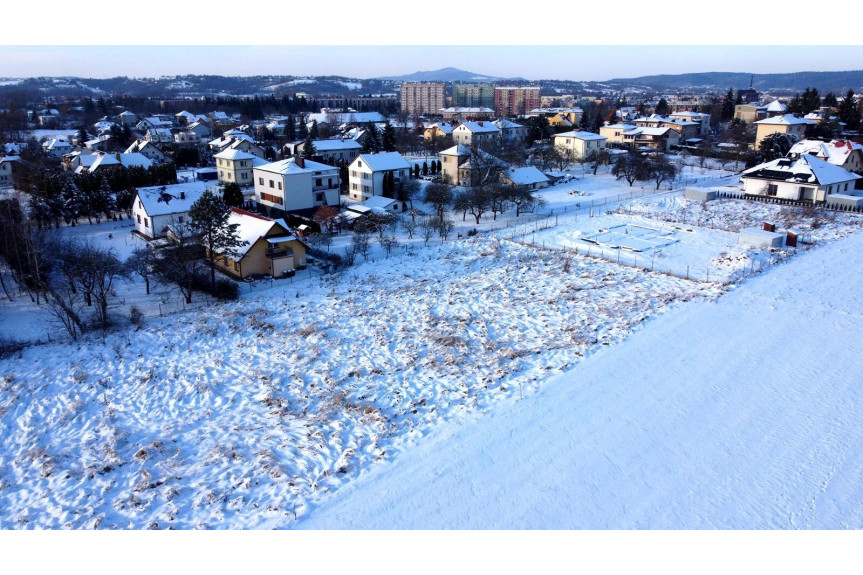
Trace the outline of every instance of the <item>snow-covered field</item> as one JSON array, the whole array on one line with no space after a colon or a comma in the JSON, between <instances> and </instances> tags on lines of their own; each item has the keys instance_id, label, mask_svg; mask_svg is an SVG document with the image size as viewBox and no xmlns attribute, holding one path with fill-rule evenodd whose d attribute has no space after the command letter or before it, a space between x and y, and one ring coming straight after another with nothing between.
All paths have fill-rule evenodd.
<instances>
[{"instance_id":1,"label":"snow-covered field","mask_svg":"<svg viewBox=\"0 0 863 575\"><path fill-rule=\"evenodd\" d=\"M863 513L847 507L827 515L798 515L797 523L778 520L822 475L802 473L783 488L783 499L764 500L781 481L752 462L780 452L796 462L807 448L821 461L853 446L858 435L813 439L824 421L855 414L856 399L846 381L856 370L851 342L862 327L848 294L856 294L847 263L863 244L860 216L843 213L825 218L798 209L726 199L702 204L683 199L679 192L660 192L573 170L579 179L540 191L549 203L539 214L484 216L480 226L458 216L450 242L410 240L399 230L401 246L388 259L378 245L368 261L331 277L311 271L293 279L242 286L242 301L219 305L196 293L193 309L185 310L178 292L165 287L146 297L141 284L119 282L117 310L136 305L147 315L143 329L90 335L79 343L35 346L0 361L0 527L106 528L401 527L731 527L860 526ZM679 240L664 247L651 264L580 251L578 238L622 223L671 229ZM736 230L763 221L794 227L815 243L789 258L736 246ZM0 303L0 336L26 339L52 329L27 298ZM129 234L131 220L63 229L127 257L141 241ZM453 498L439 497L440 505L405 495L402 508L392 502L400 478L414 477L430 490L449 489ZM541 510L533 515L515 503L505 509L479 493L500 483L504 501L524 496ZM734 519L729 490L743 487L753 473L762 473L744 495L750 510ZM692 176L711 185L729 183L727 172L702 170ZM779 421L782 408L804 429L786 450L790 424ZM742 272L783 260L787 263L735 285ZM697 518L686 513L710 488L718 491ZM725 482L718 467L702 479L696 475L713 461L728 466ZM807 386L815 381L839 382L822 395ZM337 236L331 250L344 250L351 237ZM837 496L844 503L859 492L845 486ZM485 473L513 476L509 483L486 479ZM783 314L751 312L772 304ZM806 419L805 401L814 401L813 419ZM736 467L732 456L745 451L746 463ZM433 457L449 452L454 467ZM738 413L734 408L751 396L753 403ZM474 226L483 234L460 240ZM708 446L693 456L696 440ZM666 497L688 502L677 508ZM580 477L578 490L565 483ZM544 510L558 501L561 511Z\"/></svg>"},{"instance_id":2,"label":"snow-covered field","mask_svg":"<svg viewBox=\"0 0 863 575\"><path fill-rule=\"evenodd\" d=\"M313 529L355 528L372 529L863 529L863 386L863 360L858 342L863 329L863 279L854 262L863 249L863 233L803 253L750 279L717 300L703 300L677 307L650 322L622 344L600 351L572 370L552 377L531 397L502 406L481 418L434 432L422 444L322 501L314 513L300 519L297 526ZM780 555L798 545L818 553L805 538L785 539ZM856 549L860 538L842 538L844 549Z\"/></svg>"},{"instance_id":3,"label":"snow-covered field","mask_svg":"<svg viewBox=\"0 0 863 575\"><path fill-rule=\"evenodd\" d=\"M714 297L719 289L583 257L566 258L491 237L451 244L364 265L301 290L270 290L265 297L151 322L145 330L92 339L77 345L31 348L0 363L0 422L4 450L0 458L0 523L4 527L227 527L288 526L311 511L321 496L414 445L431 429L533 394L550 374L570 368L597 349L619 342L648 318L694 296Z\"/></svg>"}]
</instances>

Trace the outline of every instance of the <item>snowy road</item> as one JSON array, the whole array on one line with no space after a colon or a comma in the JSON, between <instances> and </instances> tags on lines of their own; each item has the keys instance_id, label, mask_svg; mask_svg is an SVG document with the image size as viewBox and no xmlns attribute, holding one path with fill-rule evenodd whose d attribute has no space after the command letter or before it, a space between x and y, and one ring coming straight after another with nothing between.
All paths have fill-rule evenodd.
<instances>
[{"instance_id":1,"label":"snowy road","mask_svg":"<svg viewBox=\"0 0 863 575\"><path fill-rule=\"evenodd\" d=\"M863 363L858 339L863 331L863 277L851 263L863 252L863 234L857 234L806 253L751 280L715 302L698 301L656 318L623 343L599 352L571 371L550 380L539 392L513 404L502 405L477 419L441 428L392 462L380 465L326 499L300 521L282 526L316 529L349 528L547 528L568 529L645 528L822 529L863 528L863 386Z\"/></svg>"}]
</instances>

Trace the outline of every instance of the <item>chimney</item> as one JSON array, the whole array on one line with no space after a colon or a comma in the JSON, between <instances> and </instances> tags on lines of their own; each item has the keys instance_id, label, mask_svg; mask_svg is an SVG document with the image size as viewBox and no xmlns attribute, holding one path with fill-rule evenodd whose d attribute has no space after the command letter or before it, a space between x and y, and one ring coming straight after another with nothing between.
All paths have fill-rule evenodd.
<instances>
[{"instance_id":1,"label":"chimney","mask_svg":"<svg viewBox=\"0 0 863 575\"><path fill-rule=\"evenodd\" d=\"M483 126L483 122L482 121L478 121L478 126L482 127Z\"/></svg>"},{"instance_id":2,"label":"chimney","mask_svg":"<svg viewBox=\"0 0 863 575\"><path fill-rule=\"evenodd\" d=\"M295 164L300 168L303 169L305 168L305 164L304 159L300 154L296 153L294 155Z\"/></svg>"},{"instance_id":3,"label":"chimney","mask_svg":"<svg viewBox=\"0 0 863 575\"><path fill-rule=\"evenodd\" d=\"M185 192L183 191L181 191L180 194L180 199L185 200L186 198Z\"/></svg>"}]
</instances>

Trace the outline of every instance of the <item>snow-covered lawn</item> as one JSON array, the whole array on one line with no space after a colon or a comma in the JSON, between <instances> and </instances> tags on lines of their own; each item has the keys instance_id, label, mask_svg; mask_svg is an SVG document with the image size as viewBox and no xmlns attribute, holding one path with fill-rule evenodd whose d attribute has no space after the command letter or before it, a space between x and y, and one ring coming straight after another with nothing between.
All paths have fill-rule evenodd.
<instances>
[{"instance_id":1,"label":"snow-covered lawn","mask_svg":"<svg viewBox=\"0 0 863 575\"><path fill-rule=\"evenodd\" d=\"M0 499L0 524L4 527L244 527L289 524L310 512L320 497L414 444L434 428L534 393L550 374L568 369L599 348L620 342L647 319L674 304L699 296L715 297L718 288L612 264L604 260L554 254L492 237L462 241L353 268L342 275L309 282L304 289L273 288L263 296L164 319L150 318L144 330L89 339L76 345L38 346L0 362Z\"/></svg>"}]
</instances>

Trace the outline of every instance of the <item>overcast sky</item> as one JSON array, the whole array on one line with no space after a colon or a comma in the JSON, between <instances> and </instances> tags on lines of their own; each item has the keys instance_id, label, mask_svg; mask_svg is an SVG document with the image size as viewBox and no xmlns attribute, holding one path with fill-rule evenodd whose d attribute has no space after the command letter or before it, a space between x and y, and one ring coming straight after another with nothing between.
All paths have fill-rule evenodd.
<instances>
[{"instance_id":1,"label":"overcast sky","mask_svg":"<svg viewBox=\"0 0 863 575\"><path fill-rule=\"evenodd\" d=\"M143 77L188 74L240 75L335 75L364 78L406 74L422 70L433 70L449 66L481 74L504 77L523 77L527 79L607 80L612 78L696 72L784 73L788 72L854 70L863 69L863 46L466 46L1 46L0 51L0 77L56 76L105 77L122 76Z\"/></svg>"}]
</instances>

